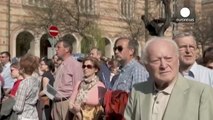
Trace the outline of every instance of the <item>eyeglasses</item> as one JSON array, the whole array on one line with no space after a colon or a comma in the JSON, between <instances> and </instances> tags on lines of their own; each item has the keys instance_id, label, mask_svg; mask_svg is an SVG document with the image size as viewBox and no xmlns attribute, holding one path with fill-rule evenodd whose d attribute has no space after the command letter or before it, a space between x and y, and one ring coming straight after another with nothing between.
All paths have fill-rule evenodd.
<instances>
[{"instance_id":1,"label":"eyeglasses","mask_svg":"<svg viewBox=\"0 0 213 120\"><path fill-rule=\"evenodd\" d=\"M85 69L86 68L91 69L95 66L89 65L83 65L82 68Z\"/></svg>"},{"instance_id":2,"label":"eyeglasses","mask_svg":"<svg viewBox=\"0 0 213 120\"><path fill-rule=\"evenodd\" d=\"M117 46L113 48L114 52L117 50L120 52L122 52L123 48L122 46Z\"/></svg>"}]
</instances>

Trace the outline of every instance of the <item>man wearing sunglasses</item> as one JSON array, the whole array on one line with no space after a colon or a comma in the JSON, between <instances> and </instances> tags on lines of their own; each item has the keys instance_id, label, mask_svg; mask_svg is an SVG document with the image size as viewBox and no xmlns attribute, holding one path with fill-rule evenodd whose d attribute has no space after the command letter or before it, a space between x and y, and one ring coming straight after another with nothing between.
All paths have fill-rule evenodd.
<instances>
[{"instance_id":1,"label":"man wearing sunglasses","mask_svg":"<svg viewBox=\"0 0 213 120\"><path fill-rule=\"evenodd\" d=\"M114 49L113 47L115 57L121 64L121 70L112 88L114 90L122 90L128 92L130 92L133 85L136 83L142 82L147 80L148 76L149 76L148 73L144 67L135 59L136 51L136 41L131 39L127 37L119 37L115 42Z\"/></svg>"}]
</instances>

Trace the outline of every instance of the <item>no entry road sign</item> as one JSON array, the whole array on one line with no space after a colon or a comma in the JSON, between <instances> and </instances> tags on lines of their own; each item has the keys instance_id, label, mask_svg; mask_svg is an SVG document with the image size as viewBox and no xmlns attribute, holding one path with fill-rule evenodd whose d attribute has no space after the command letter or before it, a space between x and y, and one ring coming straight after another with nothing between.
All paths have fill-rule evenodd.
<instances>
[{"instance_id":1,"label":"no entry road sign","mask_svg":"<svg viewBox=\"0 0 213 120\"><path fill-rule=\"evenodd\" d=\"M48 30L49 30L49 34L53 37L56 37L58 35L59 31L57 26L51 25L53 26L50 26Z\"/></svg>"}]
</instances>

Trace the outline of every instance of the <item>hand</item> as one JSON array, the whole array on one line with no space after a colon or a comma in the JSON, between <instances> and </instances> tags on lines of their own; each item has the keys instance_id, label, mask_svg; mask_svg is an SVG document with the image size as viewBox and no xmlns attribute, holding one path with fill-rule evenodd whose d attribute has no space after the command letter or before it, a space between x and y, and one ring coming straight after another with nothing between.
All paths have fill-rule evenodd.
<instances>
[{"instance_id":1,"label":"hand","mask_svg":"<svg viewBox=\"0 0 213 120\"><path fill-rule=\"evenodd\" d=\"M72 110L74 105L73 102L69 101L69 108L71 112Z\"/></svg>"},{"instance_id":2,"label":"hand","mask_svg":"<svg viewBox=\"0 0 213 120\"><path fill-rule=\"evenodd\" d=\"M79 113L81 109L80 105L76 104L73 105L73 110L77 113L78 111Z\"/></svg>"},{"instance_id":3,"label":"hand","mask_svg":"<svg viewBox=\"0 0 213 120\"><path fill-rule=\"evenodd\" d=\"M81 112L78 112L75 114L78 120L82 120L83 119L82 116Z\"/></svg>"}]
</instances>

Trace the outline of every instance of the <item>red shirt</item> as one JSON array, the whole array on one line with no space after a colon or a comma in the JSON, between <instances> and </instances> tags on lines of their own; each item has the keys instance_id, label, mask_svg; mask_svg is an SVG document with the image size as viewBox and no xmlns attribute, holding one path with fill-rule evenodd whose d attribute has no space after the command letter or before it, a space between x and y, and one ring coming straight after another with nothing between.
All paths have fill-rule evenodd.
<instances>
[{"instance_id":1,"label":"red shirt","mask_svg":"<svg viewBox=\"0 0 213 120\"><path fill-rule=\"evenodd\" d=\"M15 96L18 89L19 85L22 80L21 78L20 80L18 80L15 82L13 87L10 92L10 95Z\"/></svg>"}]
</instances>

